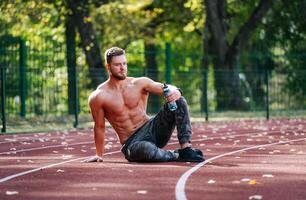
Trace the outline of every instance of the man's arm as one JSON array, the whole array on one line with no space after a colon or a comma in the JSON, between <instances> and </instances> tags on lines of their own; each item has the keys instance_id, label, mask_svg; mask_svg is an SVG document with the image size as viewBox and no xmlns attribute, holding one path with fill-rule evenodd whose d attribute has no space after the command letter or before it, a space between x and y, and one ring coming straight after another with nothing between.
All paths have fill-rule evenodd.
<instances>
[{"instance_id":1,"label":"man's arm","mask_svg":"<svg viewBox=\"0 0 306 200\"><path fill-rule=\"evenodd\" d=\"M96 149L96 156L93 157L87 160L87 162L102 162L102 158L104 151L105 131L105 124L104 111L102 107L101 98L100 100L98 94L94 95L89 97L89 104L91 111L92 116L94 121L94 138Z\"/></svg>"},{"instance_id":2,"label":"man's arm","mask_svg":"<svg viewBox=\"0 0 306 200\"><path fill-rule=\"evenodd\" d=\"M145 90L148 92L156 94L160 96L164 95L163 94L163 87L164 85L162 83L156 82L146 77L142 77L141 80L141 81L144 85ZM181 93L178 89L178 88L172 85L168 85L168 86L170 89L170 93L166 98L168 103L169 102L175 101L177 100L181 97Z\"/></svg>"}]
</instances>

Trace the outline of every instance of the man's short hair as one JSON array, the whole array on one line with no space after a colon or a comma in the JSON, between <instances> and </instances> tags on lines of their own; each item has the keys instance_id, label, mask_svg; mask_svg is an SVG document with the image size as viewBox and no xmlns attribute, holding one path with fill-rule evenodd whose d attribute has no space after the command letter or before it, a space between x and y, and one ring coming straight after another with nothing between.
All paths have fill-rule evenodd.
<instances>
[{"instance_id":1,"label":"man's short hair","mask_svg":"<svg viewBox=\"0 0 306 200\"><path fill-rule=\"evenodd\" d=\"M108 49L105 52L105 62L106 64L110 64L112 60L112 57L116 56L125 55L125 51L122 49L118 47L112 47Z\"/></svg>"}]
</instances>

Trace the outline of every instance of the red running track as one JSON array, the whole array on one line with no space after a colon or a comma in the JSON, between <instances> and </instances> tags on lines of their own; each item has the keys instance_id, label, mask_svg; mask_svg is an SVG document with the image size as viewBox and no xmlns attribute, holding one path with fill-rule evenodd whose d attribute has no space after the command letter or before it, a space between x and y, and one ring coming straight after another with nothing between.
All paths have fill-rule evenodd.
<instances>
[{"instance_id":1,"label":"red running track","mask_svg":"<svg viewBox=\"0 0 306 200\"><path fill-rule=\"evenodd\" d=\"M161 163L131 163L125 160L120 151L121 147L112 129L107 129L106 153L103 163L82 163L85 158L94 154L92 129L61 132L9 135L0 135L0 199L111 199L216 199L255 200L261 199L274 200L306 200L306 119L282 119L268 121L252 120L229 122L221 122L199 123L193 124L193 146L202 150L207 160L202 163L181 163L177 162ZM175 134L166 148L174 149L179 147Z\"/></svg>"}]
</instances>

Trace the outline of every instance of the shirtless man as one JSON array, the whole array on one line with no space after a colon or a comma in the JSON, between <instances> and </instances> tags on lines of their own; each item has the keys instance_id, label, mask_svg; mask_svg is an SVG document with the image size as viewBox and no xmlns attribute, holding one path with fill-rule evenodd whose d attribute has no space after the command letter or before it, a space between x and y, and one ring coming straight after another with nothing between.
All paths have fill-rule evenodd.
<instances>
[{"instance_id":1,"label":"shirtless man","mask_svg":"<svg viewBox=\"0 0 306 200\"><path fill-rule=\"evenodd\" d=\"M104 153L105 129L105 119L107 119L116 132L120 142L123 146L121 150L128 161L143 162L183 161L200 162L204 160L202 151L192 148L190 142L192 133L186 100L181 96L181 91L174 86L169 86L171 89L170 95L166 97L167 102L171 102L176 101L178 108L174 111L170 111L166 103L160 111L155 117L151 118L146 114L147 103L149 92L163 97L163 84L144 77L137 78L131 77L127 77L127 61L124 50L117 47L112 47L105 52L105 64L109 74L109 79L97 87L97 88L89 97L89 104L94 122L94 138L96 149L96 155L87 160L87 162L103 162L102 157ZM182 149L175 151L166 150L162 149L168 142L176 125L178 133L178 139Z\"/></svg>"}]
</instances>

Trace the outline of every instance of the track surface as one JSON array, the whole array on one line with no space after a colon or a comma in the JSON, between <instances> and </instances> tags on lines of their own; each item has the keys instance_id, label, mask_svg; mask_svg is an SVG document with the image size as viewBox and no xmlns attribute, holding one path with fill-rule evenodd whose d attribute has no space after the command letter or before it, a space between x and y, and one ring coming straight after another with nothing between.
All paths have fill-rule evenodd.
<instances>
[{"instance_id":1,"label":"track surface","mask_svg":"<svg viewBox=\"0 0 306 200\"><path fill-rule=\"evenodd\" d=\"M67 132L60 132L10 135L0 135L0 199L62 199L170 199L208 199L215 200L219 199L252 200L264 199L271 200L306 200L306 119L282 119L266 121L254 120L229 122L193 123L193 146L202 150L207 160L202 163L181 163L177 162L161 163L131 163L125 160L120 151L121 147L112 129L107 130L106 153L103 163L86 163L80 162L95 153L94 149L92 129ZM171 149L179 148L175 133L166 148Z\"/></svg>"}]
</instances>

